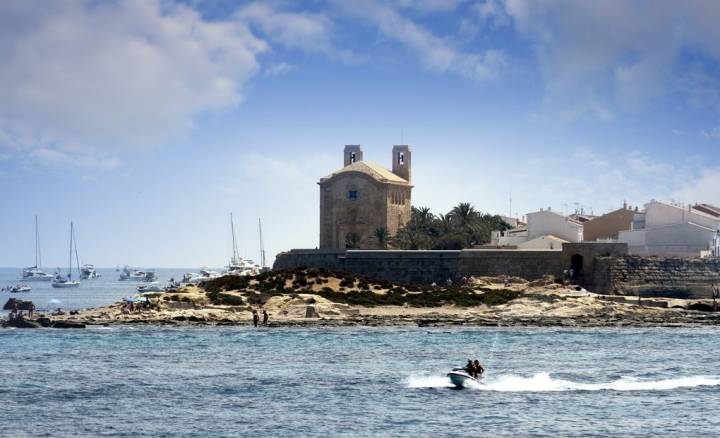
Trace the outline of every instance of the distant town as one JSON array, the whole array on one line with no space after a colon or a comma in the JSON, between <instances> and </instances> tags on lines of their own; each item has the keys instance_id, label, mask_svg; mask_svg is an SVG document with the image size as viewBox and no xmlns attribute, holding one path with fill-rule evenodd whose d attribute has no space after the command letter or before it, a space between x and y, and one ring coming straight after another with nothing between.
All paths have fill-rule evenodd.
<instances>
[{"instance_id":1,"label":"distant town","mask_svg":"<svg viewBox=\"0 0 720 438\"><path fill-rule=\"evenodd\" d=\"M365 159L361 145L346 145L343 154L343 167L320 180L320 249L458 249L561 250L563 244L585 242L626 243L628 254L648 256L720 257L720 208L706 203L685 204L650 200L642 206L632 206L621 200L616 210L600 215L589 214L581 209L570 214L564 214L549 207L517 217L482 214L469 204L460 204L447 214L435 216L426 208L412 207L412 154L409 145L392 147L392 165L389 169Z\"/></svg>"}]
</instances>

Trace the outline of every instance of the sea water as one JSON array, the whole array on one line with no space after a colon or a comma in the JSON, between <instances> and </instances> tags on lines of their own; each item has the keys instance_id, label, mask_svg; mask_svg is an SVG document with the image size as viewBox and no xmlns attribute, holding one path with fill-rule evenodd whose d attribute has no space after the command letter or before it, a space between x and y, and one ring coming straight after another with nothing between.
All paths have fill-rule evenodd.
<instances>
[{"instance_id":1,"label":"sea water","mask_svg":"<svg viewBox=\"0 0 720 438\"><path fill-rule=\"evenodd\" d=\"M0 365L1 383L0 436L161 436L197 437L220 436L618 436L649 436L708 437L720 435L720 345L717 328L600 329L394 328L113 327L78 330L0 330ZM488 369L482 386L459 390L453 389L445 373L477 357Z\"/></svg>"},{"instance_id":2,"label":"sea water","mask_svg":"<svg viewBox=\"0 0 720 438\"><path fill-rule=\"evenodd\" d=\"M60 308L67 310L72 310L109 305L127 296L139 293L136 286L148 283L119 280L120 272L113 268L100 268L96 270L101 276L95 279L83 280L78 288L69 288L65 289L53 288L50 281L31 281L25 282L33 290L25 293L18 293L0 292L0 309L9 297L32 301L40 312ZM178 269L163 268L159 269L147 269L156 272L159 283L164 286L171 279L180 280L184 273L193 271L197 273L198 269ZM9 287L18 284L23 268L0 268L0 289ZM67 275L67 268L58 268L63 275ZM54 273L55 269L46 269L46 273ZM77 277L77 272L73 272L73 278ZM4 314L0 311L0 315Z\"/></svg>"}]
</instances>

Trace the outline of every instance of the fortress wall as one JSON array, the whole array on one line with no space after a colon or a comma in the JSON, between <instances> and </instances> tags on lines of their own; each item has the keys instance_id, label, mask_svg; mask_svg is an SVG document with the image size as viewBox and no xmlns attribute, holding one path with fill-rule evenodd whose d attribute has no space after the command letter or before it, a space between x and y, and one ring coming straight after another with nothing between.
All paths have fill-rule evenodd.
<instances>
[{"instance_id":1,"label":"fortress wall","mask_svg":"<svg viewBox=\"0 0 720 438\"><path fill-rule=\"evenodd\" d=\"M293 250L278 255L273 269L283 269L301 267L318 267L349 272L359 275L406 283L422 283L441 282L450 278L455 280L464 276L490 276L509 275L532 279L548 275L559 276L562 272L562 259L560 251L481 250L441 251L371 251L355 250L339 251L317 250Z\"/></svg>"},{"instance_id":2,"label":"fortress wall","mask_svg":"<svg viewBox=\"0 0 720 438\"><path fill-rule=\"evenodd\" d=\"M720 259L678 258L665 258L629 256L625 245L602 243L565 244L562 251L496 250L426 251L303 250L292 250L278 255L273 269L285 269L301 267L319 267L402 283L423 283L442 282L450 278L455 280L465 276L489 276L510 275L532 280L547 275L562 277L563 270L570 268L572 258L582 256L583 285L592 292L662 297L689 298L711 298L713 283L720 285Z\"/></svg>"},{"instance_id":3,"label":"fortress wall","mask_svg":"<svg viewBox=\"0 0 720 438\"><path fill-rule=\"evenodd\" d=\"M667 258L632 256L622 257L601 257L596 260L597 268L594 274L597 281L604 282L603 286L609 291L626 295L635 295L661 297L688 298L712 298L712 284L720 285L720 258Z\"/></svg>"}]
</instances>

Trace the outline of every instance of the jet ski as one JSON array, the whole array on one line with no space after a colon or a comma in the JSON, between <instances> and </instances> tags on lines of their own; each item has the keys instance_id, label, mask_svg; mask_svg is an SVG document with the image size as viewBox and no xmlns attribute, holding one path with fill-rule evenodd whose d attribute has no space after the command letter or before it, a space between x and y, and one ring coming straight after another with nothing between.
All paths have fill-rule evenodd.
<instances>
[{"instance_id":1,"label":"jet ski","mask_svg":"<svg viewBox=\"0 0 720 438\"><path fill-rule=\"evenodd\" d=\"M481 377L477 379L471 376L462 368L455 368L447 374L451 381L454 386L459 389L478 385L482 384L480 381Z\"/></svg>"}]
</instances>

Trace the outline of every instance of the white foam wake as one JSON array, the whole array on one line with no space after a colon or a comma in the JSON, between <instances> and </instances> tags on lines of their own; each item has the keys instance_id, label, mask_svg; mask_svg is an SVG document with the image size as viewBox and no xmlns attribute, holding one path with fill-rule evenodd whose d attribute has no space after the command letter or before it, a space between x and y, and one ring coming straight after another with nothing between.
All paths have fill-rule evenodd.
<instances>
[{"instance_id":1,"label":"white foam wake","mask_svg":"<svg viewBox=\"0 0 720 438\"><path fill-rule=\"evenodd\" d=\"M680 388L688 388L702 386L715 386L720 385L720 379L706 376L694 376L660 380L646 381L628 377L605 383L583 383L560 379L554 379L547 373L538 373L531 377L525 377L514 375L500 375L496 377L487 377L481 385L477 385L474 389L505 392L547 392L570 391L598 391L602 390L627 391L670 390ZM444 388L453 386L448 377L428 376L411 376L406 379L407 388Z\"/></svg>"}]
</instances>

